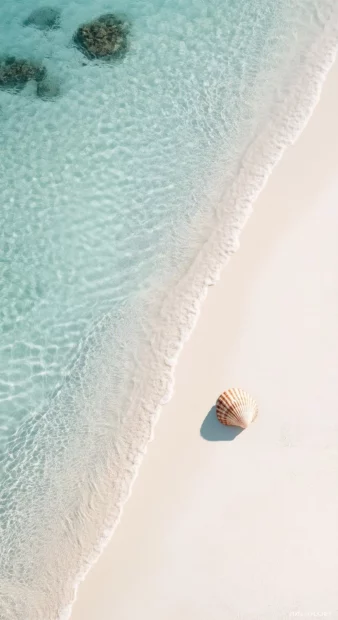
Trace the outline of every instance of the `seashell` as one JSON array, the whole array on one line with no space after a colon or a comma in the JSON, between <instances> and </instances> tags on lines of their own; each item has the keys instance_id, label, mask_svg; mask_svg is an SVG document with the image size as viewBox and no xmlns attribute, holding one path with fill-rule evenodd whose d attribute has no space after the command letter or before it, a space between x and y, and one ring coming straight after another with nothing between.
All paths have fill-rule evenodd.
<instances>
[{"instance_id":1,"label":"seashell","mask_svg":"<svg viewBox=\"0 0 338 620\"><path fill-rule=\"evenodd\" d=\"M254 399L245 391L239 388L232 388L222 393L219 397L216 404L216 414L219 421L225 425L238 426L242 428L247 428L251 422L255 420L258 414L258 406Z\"/></svg>"}]
</instances>

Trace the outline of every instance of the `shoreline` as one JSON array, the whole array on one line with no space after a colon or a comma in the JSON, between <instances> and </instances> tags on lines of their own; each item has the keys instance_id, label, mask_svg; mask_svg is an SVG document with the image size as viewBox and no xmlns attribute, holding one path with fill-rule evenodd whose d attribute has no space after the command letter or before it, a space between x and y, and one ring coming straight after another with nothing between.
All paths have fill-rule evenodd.
<instances>
[{"instance_id":1,"label":"shoreline","mask_svg":"<svg viewBox=\"0 0 338 620\"><path fill-rule=\"evenodd\" d=\"M260 55L243 75L250 79L250 67L265 68L274 57L270 72L261 70L252 90L250 80L238 80L239 112L246 112L240 101L250 101L250 92L256 105L248 107L248 125L238 126L240 130L235 136L243 138L238 143L227 135L226 122L235 127L230 115L223 116L228 94L236 111L235 97L236 88L229 90L232 75L238 75L235 69L228 78L215 83L214 121L226 121L219 135L225 136L222 144L210 140L211 157L201 159L206 167L201 172L207 180L196 185L201 190L193 219L187 219L187 237L175 225L169 205L177 206L177 222L184 218L179 209L185 201L175 200L176 184L172 184L171 203L164 183L163 212L168 215L168 238L173 237L178 247L168 245L168 253L149 253L149 273L162 274L161 284L152 279L154 289L145 291L148 282L145 281L134 306L128 294L117 317L104 294L101 296L107 312L93 327L90 324L47 407L41 407L36 416L32 413L13 436L6 454L5 473L4 560L1 567L4 576L2 603L0 605L4 615L18 618L57 618L63 608L62 618L69 618L74 590L93 564L98 560L122 515L125 502L129 498L163 404L171 399L179 354L194 328L209 287L219 279L221 269L238 247L238 237L252 210L252 202L266 182L272 169L284 150L297 137L318 99L325 73L333 58L338 39L338 12L330 0L321 7L321 12L303 30L303 6L281 12L282 21L276 19L276 36L272 36L266 49L264 39L265 26L256 40L243 28L242 58L245 66L251 55L248 51L262 44L265 51L265 62L260 63ZM86 309L78 303L78 295L88 289L77 286L77 269L65 269L65 275L74 274L69 298L57 286L46 295L46 304L40 316L40 304L30 317L39 326L37 337L46 318L49 326L49 310L60 301L59 316L66 316L66 325L77 324L83 312L91 315L91 301L100 297L100 278L96 276L106 274L113 290L138 291L138 270L121 260L122 269L112 270L96 251L93 227L102 243L104 229L99 224L100 219L84 218L93 256L88 250L86 256L88 269L81 276L95 283L90 294L82 296ZM96 127L119 99L109 87L102 108L93 105L94 99L83 98L90 104L83 108L91 119L92 154L100 153L101 139ZM128 187L136 191L141 219L143 221L142 205L147 194L147 178L152 186L152 176L141 172L149 170L147 165L133 168L132 159L120 160L122 169L134 168L128 176ZM187 120L189 130L186 135L195 137L191 143L186 139L182 153L186 153L193 170L194 150L208 148L208 133L195 131L199 126L192 123L189 107L182 117L182 128ZM121 69L123 80L118 80L120 91L124 97L124 85L128 83L128 76L135 75L135 85L142 74L144 51L148 51L148 27L140 38L140 54L130 63L130 74ZM58 143L63 150L71 116L65 99L60 100L67 122L62 124L63 132L56 131L58 142L51 146L51 170L54 165L63 178L63 158L55 158ZM32 148L36 125L30 125L28 133L24 130L29 161L36 162L34 154L44 148L45 117L40 117L39 148ZM149 121L145 134L142 121L134 127L142 143L142 136L152 135L153 110L147 110L148 97L139 92L141 105L136 107ZM162 60L164 75L171 75L169 56L161 54L159 66L157 62L156 44L153 54L155 74L162 78ZM182 132L173 130L173 141L168 138L175 123L163 124L160 122L161 131L171 146L181 143ZM223 60L227 55L227 43L222 54L219 47L210 57L220 58L217 63L223 76L228 75ZM8 107L8 152L18 133L13 132L15 116L12 116ZM123 253L116 252L107 228L107 253L118 265ZM120 135L124 144L124 124L118 114L107 114L107 118L116 119L115 135ZM9 179L18 162L25 173L25 157L20 153L11 166L11 154L8 160ZM85 204L85 183L78 196L78 209L73 212L82 221L82 206ZM78 179L90 179L90 159L84 159ZM31 238L32 266L39 267L37 250L40 246ZM25 186L18 181L18 205L26 205ZM81 145L82 123L75 123L74 144ZM204 103L205 80L196 80L196 98L199 92ZM255 6L258 25L264 13L269 21L269 9L262 3L262 12ZM65 329L60 342L56 331L50 333L60 343L68 341L71 330ZM62 228L68 237L67 219L56 209ZM44 206L49 206L42 191L37 214L44 213ZM134 222L121 196L126 222ZM128 118L134 109L133 96L125 108ZM175 148L172 170L180 171ZM22 340L29 331L29 322L23 322ZM189 70L182 73L183 83L189 85ZM73 195L72 165L67 176ZM58 255L62 273L68 262ZM150 144L159 145L157 129ZM175 36L176 13L172 13L173 35ZM205 116L203 104L195 121ZM167 81L164 81L164 102L167 102ZM51 249L55 246L53 240L53 225L50 228ZM32 358L43 358L38 347ZM177 79L169 80L176 94ZM87 81L88 91L91 97L95 90ZM67 193L59 200L68 206ZM197 27L193 41L200 42ZM213 64L206 63L206 77ZM127 273L136 275L123 278L125 265ZM154 76L147 66L144 75ZM166 227L158 217L160 231ZM150 226L151 233L157 233L157 226ZM45 274L46 284L50 280L49 271ZM234 60L241 64L235 49ZM162 121L162 105L157 110ZM41 237L42 246L46 246L44 234ZM180 250L187 250L181 261ZM149 92L152 92L152 77L150 77ZM213 172L209 183L210 164ZM165 165L163 170L166 177L168 169ZM109 182L109 172L103 164ZM146 239L147 219L144 222ZM21 360L18 350L15 359ZM195 177L190 177L195 188ZM281 27L290 22L290 28ZM13 575L7 584L7 575ZM181 511L174 511L179 518ZM138 234L142 246L142 235Z\"/></svg>"},{"instance_id":2,"label":"shoreline","mask_svg":"<svg viewBox=\"0 0 338 620\"><path fill-rule=\"evenodd\" d=\"M307 99L307 106L312 109L308 109L306 118L302 117L302 120L298 119L292 129L294 136L293 138L289 137L289 140L283 145L279 144L279 155L277 161L278 161L287 147L296 140L311 116L314 108L316 105L319 97L320 91L322 85L323 75L323 69L321 66L321 74L314 86L311 90L311 104L309 99ZM167 357L168 362L168 366L175 366L179 351L176 351L173 355L173 351L169 351ZM161 399L161 405L168 401L171 397L172 393L172 384L169 389L166 391L166 395ZM326 56L327 64L325 71L328 71L328 66L333 61L334 53L331 49L331 56L329 55ZM191 318L192 322L189 327L189 334L194 326L198 318L198 314ZM264 186L266 182L268 176L270 176L271 168L262 180L260 185ZM194 304L200 306L206 293L205 289L200 297L199 301ZM218 275L211 279L207 286L213 283L217 280L218 276ZM187 336L181 340L181 343L179 348L180 350L187 339ZM255 159L249 153L247 157L249 163ZM231 239L235 247L237 244L237 239ZM184 282L180 283L183 289L184 288L186 279L184 277ZM248 211L251 212L251 200L250 202L250 206L248 206ZM299 88L301 89L303 83L300 83ZM243 217L247 219L249 213ZM256 192L259 193L261 189L257 189ZM285 119L286 126L288 123L287 119ZM69 607L66 613L69 614ZM173 379L171 375L171 384ZM111 537L112 533L111 531L109 538ZM63 617L69 617L67 614ZM128 496L130 496L130 488ZM114 530L116 525L118 523L115 523ZM137 470L136 475L137 477L138 472ZM275 162L272 167L277 163ZM202 255L201 257L202 261L203 259ZM193 268L196 268L195 264ZM95 560L93 563L97 561ZM153 426L152 429L153 432Z\"/></svg>"},{"instance_id":3,"label":"shoreline","mask_svg":"<svg viewBox=\"0 0 338 620\"><path fill-rule=\"evenodd\" d=\"M178 396L176 394L164 411L164 415L161 418L160 429L158 433L156 441L151 443L147 454L145 458L145 462L140 474L135 485L135 490L125 509L125 513L123 521L117 531L111 543L107 546L107 550L102 555L100 560L92 570L84 583L80 586L78 596L73 609L72 620L80 617L84 620L88 618L88 620L95 617L94 612L95 606L103 604L100 597L104 596L107 605L107 597L110 605L114 605L114 597L112 594L110 600L107 591L102 592L102 588L100 588L100 581L104 580L107 587L109 587L109 573L111 578L118 577L117 570L120 565L128 574L128 558L121 555L128 550L132 556L132 550L125 546L125 545L131 530L133 536L137 535L142 537L142 526L138 527L135 514L146 529L147 519L152 517L149 513L150 506L148 510L143 505L141 496L144 491L144 485L142 492L142 487L148 480L148 487L146 487L146 492L150 493L154 487L160 492L159 482L154 480L156 477L154 470L154 463L156 468L155 454L159 460L160 469L164 468L164 472L168 477L168 472L161 460L161 452L165 447L166 437L161 434L161 427L171 434L172 441L172 430L170 426L169 416L170 410L175 416L175 409L179 409L184 416L182 401L183 397L183 404L189 402L190 395L182 392L182 385L185 381L184 377L187 379L187 372L193 372L198 362L193 360L189 354L188 348L193 347L193 343L199 338L204 337L204 346L206 346L206 329L208 329L208 321L204 318L209 309L204 310L204 305L201 314L201 320L204 319L204 325L200 326L200 321L191 339L184 349L182 356L178 364L178 372L176 376L176 392ZM269 187L274 180L281 176L284 184L286 179L282 171L286 169L290 172L290 165L287 161L293 158L293 164L298 164L298 168L304 173L306 166L302 161L302 157L306 156L306 150L300 140L300 142L290 149L277 168L270 182L267 186L266 190L262 192L262 196L257 200L256 210L262 209L261 202L264 206L264 201L267 202L266 193L269 192ZM327 108L329 103L326 95L316 111L313 122L309 125L309 129L304 134L303 142L306 144L309 139L311 145L311 128L315 127L315 132L312 128L312 130L318 142L320 119L323 123L327 114ZM223 292L217 293L221 284L211 291L205 304L205 306L209 305L209 308L216 304L224 304L224 308L226 302L224 295L226 292L223 285ZM272 212L269 217L267 215L267 210L266 213L271 227L275 218L283 223L283 218L281 214ZM333 81L338 71L337 62L332 72L332 76L328 81L328 85L325 90L332 88ZM191 471L188 467L193 485L196 491L197 477L196 472ZM146 554L148 549L142 546L142 540L133 538L136 548L141 547ZM222 364L222 351L216 351L212 351L217 359L219 364ZM205 400L203 390L198 388L199 383L197 382L196 390L199 394L199 399ZM127 594L129 586L133 590L135 587L134 583L129 584L125 581L123 585ZM184 428L185 436L185 441L190 442L189 435L191 429ZM182 461L182 441L178 439L180 457ZM179 512L178 508L172 516L174 520L179 518ZM245 254L245 247L243 242L240 255ZM222 281L226 282L228 271L222 277ZM149 544L154 556L153 545L150 539ZM219 373L213 364L213 372L219 375ZM176 413L176 422L174 420L173 424L176 424L176 434L178 421ZM179 368L185 364L184 376L181 369ZM294 154L298 150L300 154L295 159ZM231 266L237 258L237 255L232 259ZM218 315L218 321L220 321L221 312L219 310ZM181 397L181 402L177 404L177 397ZM276 181L274 189L278 188L278 182ZM306 199L310 200L312 196L306 195ZM312 141L312 149L317 147ZM102 620L109 617L101 615ZM273 192L269 199L273 200ZM218 393L213 390L214 397ZM172 488L170 487L168 492L172 493ZM133 562L133 558L129 558L129 562ZM272 244L267 240L268 246ZM256 428L251 431L256 433ZM277 618L277 613L272 617ZM151 472L148 463L151 464ZM282 440L287 442L288 438ZM212 343L215 345L215 338ZM291 433L291 444L292 442L292 432ZM147 470L143 473L144 467ZM131 614L128 618L134 617ZM278 191L282 191L281 186ZM105 613L104 608L101 613ZM304 209L307 206L303 204ZM243 235L246 235L246 229ZM213 382L210 379L208 383ZM315 157L312 152L312 157ZM288 215L291 218L290 212ZM217 380L220 380L218 375ZM171 485L174 483L171 480ZM183 501L181 496L180 501ZM170 615L170 618L175 617ZM332 103L331 108L334 107ZM165 537L165 530L163 534ZM247 618L252 617L248 615ZM322 170L322 176L324 171ZM272 616L266 616L269 618ZM193 416L191 416L193 421ZM162 423L162 418L164 418ZM293 432L295 435L295 430ZM214 616L218 618L219 616ZM331 116L332 118L332 109ZM276 200L276 192L275 197Z\"/></svg>"}]
</instances>

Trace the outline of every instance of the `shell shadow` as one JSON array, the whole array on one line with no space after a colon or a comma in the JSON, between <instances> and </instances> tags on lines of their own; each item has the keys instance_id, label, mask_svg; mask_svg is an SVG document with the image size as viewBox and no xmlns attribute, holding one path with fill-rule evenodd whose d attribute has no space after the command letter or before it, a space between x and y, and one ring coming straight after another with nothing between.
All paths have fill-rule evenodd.
<instances>
[{"instance_id":1,"label":"shell shadow","mask_svg":"<svg viewBox=\"0 0 338 620\"><path fill-rule=\"evenodd\" d=\"M233 426L226 426L220 423L217 418L216 413L216 406L214 405L210 410L204 420L201 426L200 430L200 434L202 438L208 441L233 441L243 430L242 428Z\"/></svg>"}]
</instances>

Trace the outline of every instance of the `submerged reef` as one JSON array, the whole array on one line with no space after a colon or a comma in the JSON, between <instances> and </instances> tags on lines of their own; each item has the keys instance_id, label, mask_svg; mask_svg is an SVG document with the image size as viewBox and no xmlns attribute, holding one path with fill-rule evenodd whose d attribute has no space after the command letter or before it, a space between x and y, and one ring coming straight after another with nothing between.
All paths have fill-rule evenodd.
<instances>
[{"instance_id":1,"label":"submerged reef","mask_svg":"<svg viewBox=\"0 0 338 620\"><path fill-rule=\"evenodd\" d=\"M42 80L37 82L37 96L44 100L52 100L56 98L60 95L60 84L57 78L47 75Z\"/></svg>"},{"instance_id":2,"label":"submerged reef","mask_svg":"<svg viewBox=\"0 0 338 620\"><path fill-rule=\"evenodd\" d=\"M0 59L0 88L17 91L21 91L30 80L34 80L38 83L44 79L47 73L45 67L41 64L24 59L18 59L9 55L7 57Z\"/></svg>"},{"instance_id":3,"label":"submerged reef","mask_svg":"<svg viewBox=\"0 0 338 620\"><path fill-rule=\"evenodd\" d=\"M74 43L82 53L90 59L97 59L110 60L120 58L124 56L128 48L128 42L129 26L128 22L112 14L105 14L88 23L82 25L78 28L73 37Z\"/></svg>"},{"instance_id":4,"label":"submerged reef","mask_svg":"<svg viewBox=\"0 0 338 620\"><path fill-rule=\"evenodd\" d=\"M46 30L55 29L60 27L61 16L61 12L59 9L51 7L42 7L31 12L29 16L23 21L23 26L32 26L37 28L41 30Z\"/></svg>"}]
</instances>

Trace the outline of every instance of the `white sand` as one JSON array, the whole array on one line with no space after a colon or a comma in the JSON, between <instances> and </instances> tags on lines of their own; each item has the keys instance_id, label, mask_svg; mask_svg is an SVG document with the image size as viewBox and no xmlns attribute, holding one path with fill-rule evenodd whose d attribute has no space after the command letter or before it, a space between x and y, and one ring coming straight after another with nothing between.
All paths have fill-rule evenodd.
<instances>
[{"instance_id":1,"label":"white sand","mask_svg":"<svg viewBox=\"0 0 338 620\"><path fill-rule=\"evenodd\" d=\"M325 85L321 101L301 138L285 155L256 204L255 211L241 237L241 247L224 272L221 281L209 293L196 328L181 356L177 370L175 396L164 409L121 522L112 540L79 589L71 620L277 620L292 617L325 617L338 620L338 241L338 66L337 62ZM218 425L210 411L219 393L229 386L245 386L257 399L261 409L257 422L239 435Z\"/></svg>"}]
</instances>

